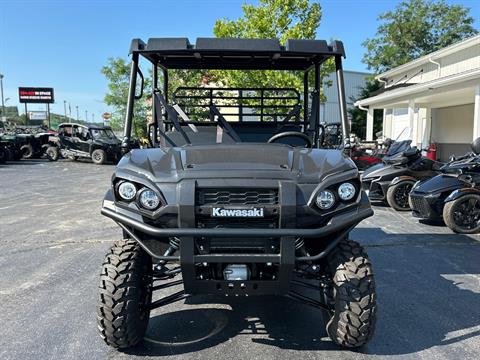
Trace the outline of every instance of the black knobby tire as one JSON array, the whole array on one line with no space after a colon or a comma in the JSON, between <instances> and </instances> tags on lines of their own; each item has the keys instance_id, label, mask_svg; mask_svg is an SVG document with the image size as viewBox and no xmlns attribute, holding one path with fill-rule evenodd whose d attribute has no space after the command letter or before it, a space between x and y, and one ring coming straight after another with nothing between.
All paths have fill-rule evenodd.
<instances>
[{"instance_id":1,"label":"black knobby tire","mask_svg":"<svg viewBox=\"0 0 480 360\"><path fill-rule=\"evenodd\" d=\"M97 149L93 151L91 156L92 160L95 164L100 165L104 164L106 160L106 153L104 150L100 149Z\"/></svg>"},{"instance_id":2,"label":"black knobby tire","mask_svg":"<svg viewBox=\"0 0 480 360\"><path fill-rule=\"evenodd\" d=\"M99 295L97 309L97 323L102 339L110 346L117 348L127 348L135 345L142 340L148 324L150 312L148 306L151 302L152 290L152 263L151 258L134 240L126 239L115 242L105 257L100 278Z\"/></svg>"},{"instance_id":3,"label":"black knobby tire","mask_svg":"<svg viewBox=\"0 0 480 360\"><path fill-rule=\"evenodd\" d=\"M331 301L333 313L327 324L327 332L332 341L343 347L356 348L365 345L370 339L374 333L376 318L376 296L375 283L371 264L367 254L359 244L350 240L342 240L338 245L327 257L328 271L333 283L332 296Z\"/></svg>"},{"instance_id":4,"label":"black knobby tire","mask_svg":"<svg viewBox=\"0 0 480 360\"><path fill-rule=\"evenodd\" d=\"M411 210L409 199L409 194L415 182L404 181L397 184L390 186L387 191L387 202L389 206L398 211L407 211Z\"/></svg>"},{"instance_id":5,"label":"black knobby tire","mask_svg":"<svg viewBox=\"0 0 480 360\"><path fill-rule=\"evenodd\" d=\"M471 234L480 232L480 195L476 194L466 194L452 201L446 203L443 210L443 218L446 225L452 230L457 233L467 234Z\"/></svg>"},{"instance_id":6,"label":"black knobby tire","mask_svg":"<svg viewBox=\"0 0 480 360\"><path fill-rule=\"evenodd\" d=\"M25 144L27 145L22 145L20 149L22 156L23 159L30 159L32 158L34 153L33 148L31 144Z\"/></svg>"},{"instance_id":7,"label":"black knobby tire","mask_svg":"<svg viewBox=\"0 0 480 360\"><path fill-rule=\"evenodd\" d=\"M54 146L49 146L45 151L46 157L47 155L48 160L53 161L57 161L59 158L59 151L58 147Z\"/></svg>"}]
</instances>

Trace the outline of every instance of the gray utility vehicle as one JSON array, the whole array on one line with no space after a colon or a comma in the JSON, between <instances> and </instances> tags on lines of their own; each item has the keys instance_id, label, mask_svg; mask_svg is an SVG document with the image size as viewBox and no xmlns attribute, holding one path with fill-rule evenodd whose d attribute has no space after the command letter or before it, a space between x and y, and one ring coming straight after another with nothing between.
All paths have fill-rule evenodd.
<instances>
[{"instance_id":1,"label":"gray utility vehicle","mask_svg":"<svg viewBox=\"0 0 480 360\"><path fill-rule=\"evenodd\" d=\"M209 294L230 296L285 295L323 310L327 333L335 343L345 347L359 347L366 343L373 334L376 314L376 295L371 263L362 247L349 239L349 233L359 222L373 214L367 196L361 189L358 170L341 149L349 145L342 65L343 43L336 41L330 44L320 40L288 40L284 47L275 39L221 39L199 38L194 46L185 38L155 38L147 41L133 40L131 47L132 67L123 142L124 155L113 174L111 187L103 201L102 214L114 220L123 231L123 237L113 244L102 266L98 302L98 326L102 337L108 345L119 348L131 347L141 341L146 331L151 310L195 294ZM178 88L167 100L169 69L274 70L296 72L304 75L303 99L295 89L200 88ZM340 149L322 149L323 131L319 117L320 65L331 58L335 60L343 137ZM150 148L130 150L134 102L143 92L143 77L139 67L140 55L153 64L153 123L150 127ZM152 302L152 292L161 289L169 294ZM170 287L184 285L178 293ZM159 74L164 83L159 87Z\"/></svg>"},{"instance_id":2,"label":"gray utility vehicle","mask_svg":"<svg viewBox=\"0 0 480 360\"><path fill-rule=\"evenodd\" d=\"M98 124L86 125L71 123L64 123L59 125L58 134L58 144L61 154L64 158L68 158L75 161L79 158L89 158L96 164L103 164L108 161L116 162L121 158L120 141L115 135L110 127L104 126Z\"/></svg>"}]
</instances>

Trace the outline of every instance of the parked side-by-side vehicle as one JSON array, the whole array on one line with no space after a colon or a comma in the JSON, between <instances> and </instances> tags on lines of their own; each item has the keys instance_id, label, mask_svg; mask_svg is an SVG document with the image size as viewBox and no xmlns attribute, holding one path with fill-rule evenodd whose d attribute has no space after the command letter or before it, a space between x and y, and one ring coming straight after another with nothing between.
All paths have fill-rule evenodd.
<instances>
[{"instance_id":1,"label":"parked side-by-side vehicle","mask_svg":"<svg viewBox=\"0 0 480 360\"><path fill-rule=\"evenodd\" d=\"M116 162L121 158L120 141L115 135L110 127L99 125L86 125L71 123L64 123L59 125L58 134L58 147L61 154L64 158L75 160L79 158L86 158L90 159L96 164L103 164L108 161Z\"/></svg>"},{"instance_id":2,"label":"parked side-by-side vehicle","mask_svg":"<svg viewBox=\"0 0 480 360\"><path fill-rule=\"evenodd\" d=\"M334 342L344 347L360 347L368 342L374 331L376 315L376 292L372 265L364 249L350 238L350 233L361 220L374 215L367 197L361 187L358 169L341 149L323 149L324 134L319 112L321 64L330 59L335 63L340 107L342 135L339 147L348 147L348 126L342 66L343 45L339 40L329 44L322 40L289 40L282 46L277 39L243 39L199 38L194 45L185 38L153 38L146 42L136 39L131 44L132 66L122 149L125 154L115 169L111 186L103 201L102 214L114 220L122 230L123 237L115 241L105 257L100 276L97 316L100 335L108 345L118 348L131 347L141 341L146 331L151 310L192 295L205 294L239 297L259 295L285 295L321 309L327 333ZM169 91L168 74L171 69L199 70L224 69L245 71L272 70L296 72L304 81L304 89L278 88L237 88L189 87ZM142 101L144 83L139 64L140 56L152 63L153 122L149 132L150 148L130 150L134 101ZM166 291L165 296L152 301L154 290ZM180 291L171 291L177 285L184 285ZM312 333L321 334L320 325Z\"/></svg>"}]
</instances>

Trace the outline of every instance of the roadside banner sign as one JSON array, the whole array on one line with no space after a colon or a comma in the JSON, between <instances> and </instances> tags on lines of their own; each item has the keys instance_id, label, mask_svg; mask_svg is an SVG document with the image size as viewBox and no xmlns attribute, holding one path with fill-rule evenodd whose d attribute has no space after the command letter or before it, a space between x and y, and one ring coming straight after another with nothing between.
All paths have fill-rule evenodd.
<instances>
[{"instance_id":1,"label":"roadside banner sign","mask_svg":"<svg viewBox=\"0 0 480 360\"><path fill-rule=\"evenodd\" d=\"M27 87L19 87L19 103L43 103L47 104L54 103L54 88Z\"/></svg>"}]
</instances>

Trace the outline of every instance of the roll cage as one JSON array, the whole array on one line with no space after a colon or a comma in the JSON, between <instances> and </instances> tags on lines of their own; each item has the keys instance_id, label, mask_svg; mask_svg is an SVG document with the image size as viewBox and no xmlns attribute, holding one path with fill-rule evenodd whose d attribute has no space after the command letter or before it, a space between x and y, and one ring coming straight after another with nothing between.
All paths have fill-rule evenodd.
<instances>
[{"instance_id":1,"label":"roll cage","mask_svg":"<svg viewBox=\"0 0 480 360\"><path fill-rule=\"evenodd\" d=\"M349 132L343 76L342 58L345 54L342 41L334 41L329 44L323 40L311 40L289 39L283 47L277 39L199 38L192 45L187 38L150 38L146 43L139 39L134 39L131 44L130 53L132 57L128 98L122 147L128 151L130 144L135 100L143 96L144 77L139 67L140 55L152 64L152 128L149 132L149 142L151 146L178 146L178 142L171 139L166 133L174 129L183 143L190 145L191 141L185 130L187 125L195 134L197 125L203 126L216 125L236 142L242 139L242 134L237 129L252 128L260 133L262 127L275 125L298 124L301 131L311 137L314 147L321 147L320 132L320 75L321 64L334 57L340 111L343 146L348 146ZM174 107L169 104L169 69L208 70L278 70L303 71L303 92L302 96L296 89L274 88L257 88L179 87L173 94ZM313 90L309 92L309 75L313 70L314 76ZM139 75L141 92L136 96L137 82L137 75ZM163 83L159 85L159 68L162 72ZM199 116L210 121L191 121ZM233 117L235 121L226 121Z\"/></svg>"}]
</instances>

